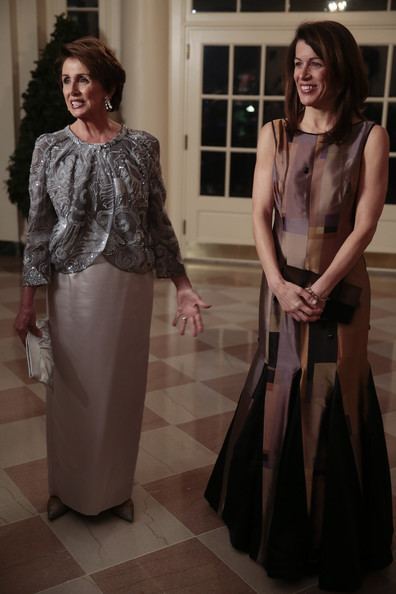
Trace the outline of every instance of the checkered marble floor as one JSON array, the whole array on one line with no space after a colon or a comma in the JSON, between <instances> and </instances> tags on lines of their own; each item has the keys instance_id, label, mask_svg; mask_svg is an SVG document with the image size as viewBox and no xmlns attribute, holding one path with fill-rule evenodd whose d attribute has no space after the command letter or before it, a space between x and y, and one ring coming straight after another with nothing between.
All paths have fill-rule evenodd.
<instances>
[{"instance_id":1,"label":"checkered marble floor","mask_svg":"<svg viewBox=\"0 0 396 594\"><path fill-rule=\"evenodd\" d=\"M43 387L27 378L24 352L13 332L13 319L18 306L20 264L16 259L1 257L0 263L0 594L233 594L264 593L290 594L318 592L314 579L289 584L270 580L260 566L231 548L225 528L203 499L202 493L233 413L257 341L256 322L260 274L257 268L189 265L189 273L200 293L214 307L205 313L206 331L199 338L179 337L170 324L174 310L174 287L166 281L156 281L147 397L135 486L133 492L136 519L132 526L107 513L90 519L71 512L49 524L45 512L47 496L45 431L45 393ZM396 508L396 276L376 274L371 278L373 291L370 355L383 414L392 472ZM389 594L396 591L396 563L392 567L366 578L362 593ZM44 297L41 293L38 306L44 311Z\"/></svg>"}]
</instances>

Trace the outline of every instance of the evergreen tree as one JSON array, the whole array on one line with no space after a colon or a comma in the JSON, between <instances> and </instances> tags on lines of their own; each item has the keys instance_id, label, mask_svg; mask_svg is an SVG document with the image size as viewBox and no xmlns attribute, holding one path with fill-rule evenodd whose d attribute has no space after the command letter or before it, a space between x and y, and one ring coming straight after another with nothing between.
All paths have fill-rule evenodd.
<instances>
[{"instance_id":1,"label":"evergreen tree","mask_svg":"<svg viewBox=\"0 0 396 594\"><path fill-rule=\"evenodd\" d=\"M15 204L26 218L28 214L30 202L28 189L30 164L35 142L38 136L46 132L52 132L60 129L71 123L73 119L66 109L55 66L62 45L83 36L79 24L63 15L56 17L55 27L50 40L42 52L34 70L26 91L22 96L23 100L22 107L25 113L20 125L18 142L9 162L7 186L10 201Z\"/></svg>"}]
</instances>

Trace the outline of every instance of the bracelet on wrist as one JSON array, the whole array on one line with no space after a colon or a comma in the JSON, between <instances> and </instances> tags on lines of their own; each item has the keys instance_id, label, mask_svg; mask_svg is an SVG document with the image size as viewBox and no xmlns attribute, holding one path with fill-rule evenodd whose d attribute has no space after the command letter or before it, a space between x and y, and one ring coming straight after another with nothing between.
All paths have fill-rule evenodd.
<instances>
[{"instance_id":1,"label":"bracelet on wrist","mask_svg":"<svg viewBox=\"0 0 396 594\"><path fill-rule=\"evenodd\" d=\"M327 297L323 297L317 294L311 287L312 286L309 286L305 287L305 289L316 302L325 302L329 300L329 298Z\"/></svg>"}]
</instances>

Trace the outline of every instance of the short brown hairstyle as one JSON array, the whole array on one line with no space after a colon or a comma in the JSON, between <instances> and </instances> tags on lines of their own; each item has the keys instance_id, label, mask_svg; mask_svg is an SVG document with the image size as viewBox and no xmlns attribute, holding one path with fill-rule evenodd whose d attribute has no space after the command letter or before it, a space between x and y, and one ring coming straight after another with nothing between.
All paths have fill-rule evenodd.
<instances>
[{"instance_id":1,"label":"short brown hairstyle","mask_svg":"<svg viewBox=\"0 0 396 594\"><path fill-rule=\"evenodd\" d=\"M323 60L328 71L328 84L334 86L336 123L327 136L328 141L339 143L348 135L354 118L365 119L363 112L363 105L368 93L368 82L366 68L360 50L353 36L347 28L338 22L328 21L307 22L300 25L296 31L295 36L288 49L285 68L285 110L289 132L294 134L303 116L304 110L299 98L294 79L294 66L296 45L299 40L303 40Z\"/></svg>"},{"instance_id":2,"label":"short brown hairstyle","mask_svg":"<svg viewBox=\"0 0 396 594\"><path fill-rule=\"evenodd\" d=\"M100 82L106 92L112 93L111 97L112 111L116 111L120 105L126 76L124 70L112 51L101 41L94 37L83 37L72 42L65 44L62 48L60 56L57 63L59 79L61 74L62 66L66 59L71 58L75 58L79 60L87 67L92 78Z\"/></svg>"}]
</instances>

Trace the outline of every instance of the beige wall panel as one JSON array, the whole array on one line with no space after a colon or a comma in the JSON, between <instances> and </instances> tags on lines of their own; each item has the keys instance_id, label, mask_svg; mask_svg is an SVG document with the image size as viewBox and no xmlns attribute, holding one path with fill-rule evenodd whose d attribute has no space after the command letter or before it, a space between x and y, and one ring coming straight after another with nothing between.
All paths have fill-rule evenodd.
<instances>
[{"instance_id":1,"label":"beige wall panel","mask_svg":"<svg viewBox=\"0 0 396 594\"><path fill-rule=\"evenodd\" d=\"M214 212L210 212L200 211L197 222L197 231L196 235L198 243L214 243L244 245L250 245L253 243L251 214Z\"/></svg>"},{"instance_id":2,"label":"beige wall panel","mask_svg":"<svg viewBox=\"0 0 396 594\"><path fill-rule=\"evenodd\" d=\"M11 33L11 18L9 7L9 2L3 1L0 4L0 54L1 58L0 79L0 136L1 140L0 145L0 241L18 241L18 235L17 212L15 206L9 202L8 195L4 182L8 176L7 169L9 158L14 149L15 138L14 137L14 107L13 103L14 97L12 64Z\"/></svg>"}]
</instances>

